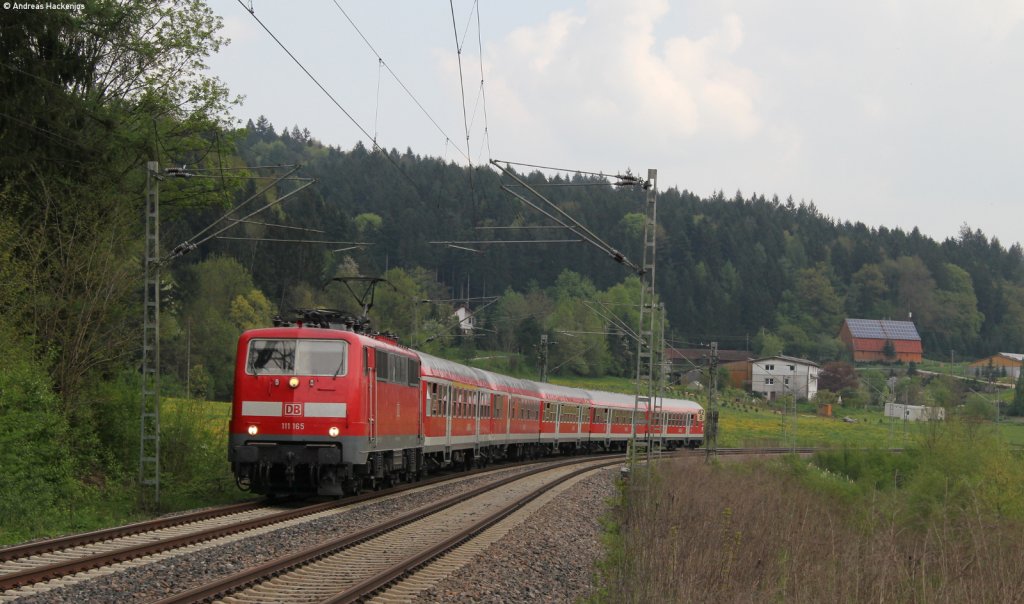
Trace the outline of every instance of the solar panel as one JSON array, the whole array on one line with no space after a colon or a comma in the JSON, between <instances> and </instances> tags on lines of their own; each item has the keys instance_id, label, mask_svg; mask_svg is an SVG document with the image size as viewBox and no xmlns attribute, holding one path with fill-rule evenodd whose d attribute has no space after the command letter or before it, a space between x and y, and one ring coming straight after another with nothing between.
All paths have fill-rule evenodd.
<instances>
[{"instance_id":1,"label":"solar panel","mask_svg":"<svg viewBox=\"0 0 1024 604\"><path fill-rule=\"evenodd\" d=\"M903 340L912 340L917 341L921 339L913 322L905 321L855 319L846 319L847 324L852 336L857 338Z\"/></svg>"}]
</instances>

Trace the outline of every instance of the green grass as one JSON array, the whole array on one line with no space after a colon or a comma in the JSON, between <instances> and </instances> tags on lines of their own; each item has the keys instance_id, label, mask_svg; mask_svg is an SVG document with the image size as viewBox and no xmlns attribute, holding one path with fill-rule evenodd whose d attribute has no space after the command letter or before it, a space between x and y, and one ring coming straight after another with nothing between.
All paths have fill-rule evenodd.
<instances>
[{"instance_id":1,"label":"green grass","mask_svg":"<svg viewBox=\"0 0 1024 604\"><path fill-rule=\"evenodd\" d=\"M1001 421L997 424L1000 437L1008 444L1012 447L1024 448L1024 419L1020 418L1013 418L1013 419Z\"/></svg>"},{"instance_id":2,"label":"green grass","mask_svg":"<svg viewBox=\"0 0 1024 604\"><path fill-rule=\"evenodd\" d=\"M878 410L852 410L839 407L833 409L834 417L830 418L816 416L804 410L797 414L796 431L796 446L834 446L847 445L855 447L872 446L899 447L926 429L923 423L908 423L905 428L901 421L893 423ZM783 438L783 415L762 405L729 403L721 406L718 446L725 447L766 446L787 446L792 443ZM851 418L855 422L844 422L842 418Z\"/></svg>"}]
</instances>

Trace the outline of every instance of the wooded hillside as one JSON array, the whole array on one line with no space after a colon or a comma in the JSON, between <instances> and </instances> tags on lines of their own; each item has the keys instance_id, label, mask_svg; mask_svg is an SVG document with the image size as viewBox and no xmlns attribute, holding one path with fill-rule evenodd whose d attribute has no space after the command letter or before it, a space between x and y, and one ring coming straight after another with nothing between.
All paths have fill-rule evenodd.
<instances>
[{"instance_id":1,"label":"wooded hillside","mask_svg":"<svg viewBox=\"0 0 1024 604\"><path fill-rule=\"evenodd\" d=\"M725 347L782 349L789 354L825 361L841 356L837 333L844 317L904 319L911 315L923 338L926 355L945 358L953 349L959 357L1024 349L1024 266L1019 243L1008 248L965 225L959 234L939 243L915 231L869 227L820 214L813 204L739 193L702 199L683 190L659 191L657 290L668 311L669 339L689 345L716 339ZM247 165L302 163L302 174L320 179L314 193L282 206L277 223L324 230L313 238L371 244L362 249L332 253L324 247L262 241L223 241L202 250L198 259L226 255L238 258L251 272L254 283L278 309L297 305L303 292L316 289L334 275L347 271L376 276L388 269L418 270L439 296L451 299L496 296L511 290L522 294L554 287L565 270L574 272L599 291L627 281L630 272L584 243L462 244L480 253L432 242L572 239L564 230L545 228L511 230L492 227L550 226L554 223L501 189L501 178L492 167L476 167L471 177L466 168L408 151L372 152L360 145L350 151L324 146L298 127L279 132L263 118L251 123L239 139L238 154ZM638 263L640 254L643 192L615 189L608 180L571 174L547 175L535 172L523 176L557 204ZM503 322L498 305L482 311L483 322ZM249 227L250 237L273 237L268 227ZM199 227L207 216L190 216L185 230ZM546 330L571 329L538 316ZM497 348L494 333L478 347Z\"/></svg>"}]
</instances>

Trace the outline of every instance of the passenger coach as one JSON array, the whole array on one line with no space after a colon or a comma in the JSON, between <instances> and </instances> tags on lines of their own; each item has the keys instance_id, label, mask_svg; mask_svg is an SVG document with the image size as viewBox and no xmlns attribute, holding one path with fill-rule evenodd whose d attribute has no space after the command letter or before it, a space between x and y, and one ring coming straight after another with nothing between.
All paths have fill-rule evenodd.
<instances>
[{"instance_id":1,"label":"passenger coach","mask_svg":"<svg viewBox=\"0 0 1024 604\"><path fill-rule=\"evenodd\" d=\"M633 430L634 396L567 387L515 378L466 366L405 348L385 337L360 334L333 323L299 324L247 331L239 337L228 456L239 487L270 495L299 491L335 496L402 480L411 481L436 468L482 466L493 460L532 458L559 452L624 450ZM699 446L703 440L703 408L691 401L665 398L657 415L640 411L636 418L637 435L667 448Z\"/></svg>"}]
</instances>

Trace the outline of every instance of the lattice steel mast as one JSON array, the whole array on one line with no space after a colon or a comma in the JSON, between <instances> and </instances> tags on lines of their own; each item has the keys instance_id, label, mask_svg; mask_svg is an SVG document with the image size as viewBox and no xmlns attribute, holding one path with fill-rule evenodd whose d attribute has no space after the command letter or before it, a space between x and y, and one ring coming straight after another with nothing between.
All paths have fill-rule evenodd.
<instances>
[{"instance_id":1,"label":"lattice steel mast","mask_svg":"<svg viewBox=\"0 0 1024 604\"><path fill-rule=\"evenodd\" d=\"M648 181L644 185L647 191L644 218L643 247L640 276L641 284L636 374L637 387L631 423L631 436L629 446L629 463L632 467L639 451L644 450L649 460L651 453L651 430L660 429L661 401L658 390L660 358L655 328L658 313L654 301L656 242L656 227L657 169L648 169ZM646 427L644 441L638 440L637 426L640 419Z\"/></svg>"},{"instance_id":2,"label":"lattice steel mast","mask_svg":"<svg viewBox=\"0 0 1024 604\"><path fill-rule=\"evenodd\" d=\"M160 442L160 379L159 316L160 312L159 279L160 252L159 239L159 163L150 160L147 164L147 181L145 209L144 305L142 355L141 367L142 379L141 396L139 474L140 496L144 505L149 503L146 487L152 487L151 501L154 506L159 504L160 488Z\"/></svg>"}]
</instances>

